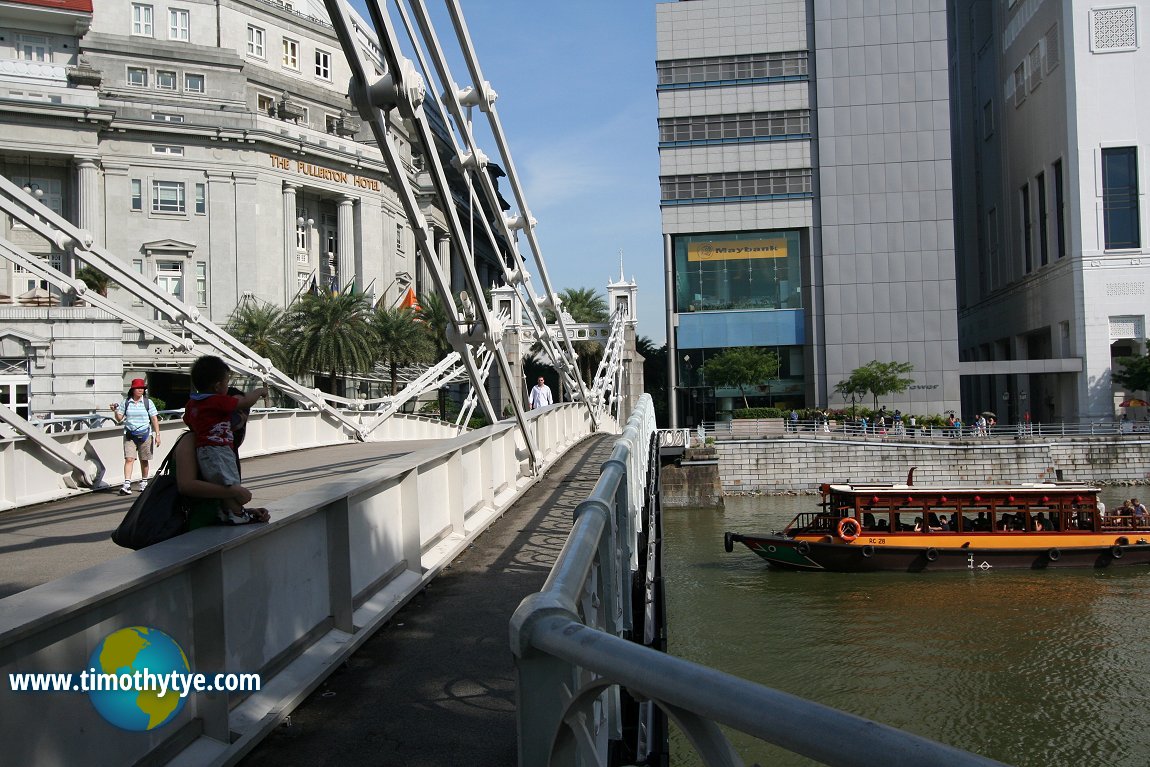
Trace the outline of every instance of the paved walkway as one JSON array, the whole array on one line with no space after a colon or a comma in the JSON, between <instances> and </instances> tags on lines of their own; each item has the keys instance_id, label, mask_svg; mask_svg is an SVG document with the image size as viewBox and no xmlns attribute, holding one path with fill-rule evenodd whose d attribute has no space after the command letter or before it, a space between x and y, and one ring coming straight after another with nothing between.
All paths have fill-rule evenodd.
<instances>
[{"instance_id":1,"label":"paved walkway","mask_svg":"<svg viewBox=\"0 0 1150 767\"><path fill-rule=\"evenodd\" d=\"M466 552L419 594L279 727L241 763L244 767L365 764L410 767L442 767L460 765L515 765L516 760L515 671L509 644L509 617L525 596L540 589L569 533L573 508L590 494L615 441L610 435L597 435L574 447Z\"/></svg>"},{"instance_id":2,"label":"paved walkway","mask_svg":"<svg viewBox=\"0 0 1150 767\"><path fill-rule=\"evenodd\" d=\"M128 553L109 539L136 496L119 496L116 489L73 496L66 500L0 512L0 599L15 593ZM374 465L383 458L406 454L436 444L440 440L412 440L346 444L243 459L245 487L254 492L252 506L262 506L343 475L357 472Z\"/></svg>"}]
</instances>

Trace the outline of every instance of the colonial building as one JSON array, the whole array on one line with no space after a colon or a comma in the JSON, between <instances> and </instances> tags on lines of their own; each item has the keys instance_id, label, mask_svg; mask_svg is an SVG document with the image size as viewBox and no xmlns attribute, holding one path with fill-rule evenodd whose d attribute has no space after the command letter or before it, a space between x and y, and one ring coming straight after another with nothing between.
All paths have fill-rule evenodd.
<instances>
[{"instance_id":1,"label":"colonial building","mask_svg":"<svg viewBox=\"0 0 1150 767\"><path fill-rule=\"evenodd\" d=\"M253 301L286 307L308 289L354 290L393 304L408 287L431 291L426 266L419 263L411 230L381 156L347 96L351 72L320 0L222 0L215 2L92 0L1 0L0 13L0 172L69 220L92 232L97 242L160 287L222 326L240 302ZM36 375L37 370L52 372L56 359L74 356L57 325L85 311L47 284L52 306L32 307L17 297L40 285L35 277L0 258L0 303L0 313L20 314L21 336L9 334L0 349L8 376L17 376L31 401L7 400L35 413L91 410L122 390L123 379L147 372L154 385L180 387L158 371L186 368L188 357L125 327L122 347L81 371ZM59 249L3 217L0 234L70 274L76 268ZM409 177L419 186L422 161L399 126L395 136ZM501 277L497 255L482 248L477 271L485 285ZM455 259L443 225L436 228L435 251L449 276ZM358 29L365 56L379 60L371 28L360 21ZM438 201L426 196L424 213L433 224L444 220ZM112 289L110 299L144 309L127 291ZM106 342L121 335L120 324L104 316ZM38 339L37 354L20 337Z\"/></svg>"}]
</instances>

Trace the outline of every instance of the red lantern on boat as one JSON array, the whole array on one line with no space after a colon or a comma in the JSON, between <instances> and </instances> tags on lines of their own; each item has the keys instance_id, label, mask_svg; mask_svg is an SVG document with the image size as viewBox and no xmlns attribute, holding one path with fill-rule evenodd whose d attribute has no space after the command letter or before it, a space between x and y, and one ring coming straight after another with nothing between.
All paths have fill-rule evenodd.
<instances>
[{"instance_id":1,"label":"red lantern on boat","mask_svg":"<svg viewBox=\"0 0 1150 767\"><path fill-rule=\"evenodd\" d=\"M872 503L878 504L877 503L879 502L879 498L876 494L875 496L872 496Z\"/></svg>"},{"instance_id":2,"label":"red lantern on boat","mask_svg":"<svg viewBox=\"0 0 1150 767\"><path fill-rule=\"evenodd\" d=\"M946 499L948 498L944 495L940 497L940 502L942 503L946 503L948 499Z\"/></svg>"},{"instance_id":3,"label":"red lantern on boat","mask_svg":"<svg viewBox=\"0 0 1150 767\"><path fill-rule=\"evenodd\" d=\"M1014 503L1015 499L1016 498L1012 495L1008 495L1006 500L1010 503Z\"/></svg>"},{"instance_id":4,"label":"red lantern on boat","mask_svg":"<svg viewBox=\"0 0 1150 767\"><path fill-rule=\"evenodd\" d=\"M982 500L980 495L975 495L974 497L974 501L977 502L981 502L981 500Z\"/></svg>"}]
</instances>

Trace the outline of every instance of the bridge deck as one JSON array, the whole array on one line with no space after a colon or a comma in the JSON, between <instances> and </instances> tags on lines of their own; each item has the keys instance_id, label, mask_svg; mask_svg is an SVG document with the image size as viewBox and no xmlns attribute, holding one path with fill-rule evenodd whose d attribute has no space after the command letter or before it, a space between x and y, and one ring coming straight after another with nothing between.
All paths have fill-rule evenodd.
<instances>
[{"instance_id":1,"label":"bridge deck","mask_svg":"<svg viewBox=\"0 0 1150 767\"><path fill-rule=\"evenodd\" d=\"M110 536L138 493L129 497L119 496L115 489L84 494L60 501L0 513L0 599L32 587L104 562L128 552L112 543ZM382 459L404 455L437 444L441 440L409 440L347 444L243 459L244 484L254 494L252 506L262 506L343 475L354 473L375 465Z\"/></svg>"},{"instance_id":2,"label":"bridge deck","mask_svg":"<svg viewBox=\"0 0 1150 767\"><path fill-rule=\"evenodd\" d=\"M248 767L289 764L400 764L410 767L468 764L505 765L516 764L515 670L508 644L508 620L522 598L540 589L569 533L574 507L589 495L614 444L614 436L597 435L574 447L461 557L409 603L291 716L290 726L280 726L241 763Z\"/></svg>"}]
</instances>

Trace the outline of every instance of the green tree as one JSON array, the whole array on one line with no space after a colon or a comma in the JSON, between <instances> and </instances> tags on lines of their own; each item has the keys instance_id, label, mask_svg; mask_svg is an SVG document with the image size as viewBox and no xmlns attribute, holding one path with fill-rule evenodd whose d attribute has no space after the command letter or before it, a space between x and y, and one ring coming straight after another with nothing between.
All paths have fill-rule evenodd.
<instances>
[{"instance_id":1,"label":"green tree","mask_svg":"<svg viewBox=\"0 0 1150 767\"><path fill-rule=\"evenodd\" d=\"M286 316L280 308L269 304L258 304L252 301L246 301L237 306L225 326L225 330L236 338L257 354L270 360L277 367L282 368L287 367L288 360L284 342L284 335Z\"/></svg>"},{"instance_id":2,"label":"green tree","mask_svg":"<svg viewBox=\"0 0 1150 767\"><path fill-rule=\"evenodd\" d=\"M86 285L88 289L93 290L99 295L103 297L108 297L109 289L116 286L110 277L92 266L86 265L79 268L74 275Z\"/></svg>"},{"instance_id":3,"label":"green tree","mask_svg":"<svg viewBox=\"0 0 1150 767\"><path fill-rule=\"evenodd\" d=\"M759 384L778 377L779 363L778 354L774 351L765 351L751 347L729 348L721 354L707 360L704 366L704 375L712 385L737 387L744 400L744 406L749 408L745 387Z\"/></svg>"},{"instance_id":4,"label":"green tree","mask_svg":"<svg viewBox=\"0 0 1150 767\"><path fill-rule=\"evenodd\" d=\"M1118 384L1127 388L1132 391L1145 391L1150 389L1150 354L1143 356L1120 357L1115 359L1112 371L1112 379Z\"/></svg>"},{"instance_id":5,"label":"green tree","mask_svg":"<svg viewBox=\"0 0 1150 767\"><path fill-rule=\"evenodd\" d=\"M438 294L429 294L418 297L419 309L415 314L415 318L422 321L431 341L435 353L436 361L443 360L453 349L448 341L446 331L450 320L446 306Z\"/></svg>"},{"instance_id":6,"label":"green tree","mask_svg":"<svg viewBox=\"0 0 1150 767\"><path fill-rule=\"evenodd\" d=\"M339 394L337 382L340 376L352 373L368 373L375 362L377 337L371 321L371 308L364 294L322 292L318 294L305 294L288 312L286 324L288 341L286 351L289 370L298 375L313 371L326 371L329 375L330 392Z\"/></svg>"},{"instance_id":7,"label":"green tree","mask_svg":"<svg viewBox=\"0 0 1150 767\"><path fill-rule=\"evenodd\" d=\"M651 394L655 408L657 423L668 424L669 404L667 357L667 345L657 346L649 337L639 336L636 340L636 349L644 359L643 367L644 375L644 388L647 393Z\"/></svg>"},{"instance_id":8,"label":"green tree","mask_svg":"<svg viewBox=\"0 0 1150 767\"><path fill-rule=\"evenodd\" d=\"M416 313L408 308L389 308L381 304L376 309L371 321L378 344L376 357L388 368L390 379L390 391L392 395L397 393L398 369L402 366L430 360L434 354L434 343L425 323L417 321Z\"/></svg>"},{"instance_id":9,"label":"green tree","mask_svg":"<svg viewBox=\"0 0 1150 767\"><path fill-rule=\"evenodd\" d=\"M910 363L894 362L881 362L874 360L853 371L848 381L853 381L855 386L861 387L861 391L869 391L874 397L874 409L878 410L878 399L889 394L903 393L915 380L905 376L914 370L914 366Z\"/></svg>"}]
</instances>

